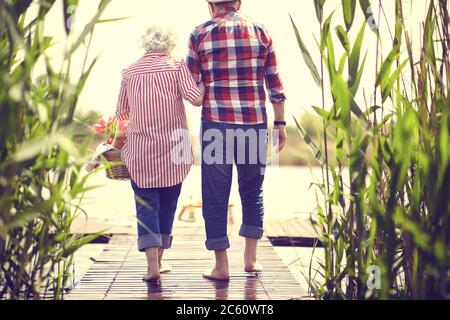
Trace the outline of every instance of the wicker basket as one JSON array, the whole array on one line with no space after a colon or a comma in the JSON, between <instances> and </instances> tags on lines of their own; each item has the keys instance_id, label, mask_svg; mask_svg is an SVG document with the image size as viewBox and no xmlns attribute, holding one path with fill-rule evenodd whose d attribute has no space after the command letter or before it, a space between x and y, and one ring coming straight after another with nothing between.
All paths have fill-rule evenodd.
<instances>
[{"instance_id":1,"label":"wicker basket","mask_svg":"<svg viewBox=\"0 0 450 320\"><path fill-rule=\"evenodd\" d=\"M131 177L127 168L121 156L121 150L117 149L113 149L103 153L104 160L106 165L105 169L107 178L114 180L131 180Z\"/></svg>"}]
</instances>

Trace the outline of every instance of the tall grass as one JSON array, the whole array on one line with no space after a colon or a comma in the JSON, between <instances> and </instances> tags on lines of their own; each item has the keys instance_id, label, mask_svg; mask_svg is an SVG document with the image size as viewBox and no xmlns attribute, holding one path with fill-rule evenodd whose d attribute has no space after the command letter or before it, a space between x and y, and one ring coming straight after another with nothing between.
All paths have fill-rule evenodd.
<instances>
[{"instance_id":1,"label":"tall grass","mask_svg":"<svg viewBox=\"0 0 450 320\"><path fill-rule=\"evenodd\" d=\"M0 212L0 299L39 299L47 297L62 298L70 277L71 266L74 252L98 235L83 237L69 233L74 217L83 212L80 201L84 193L90 189L86 185L89 176L81 172L89 150L89 140L75 129L80 126L74 116L78 98L95 63L85 67L75 82L71 80L72 57L75 52L82 50L85 39L91 35L109 0L101 0L98 9L91 20L79 34L74 34L66 23L66 28L69 38L61 55L63 61L56 71L48 52L53 46L53 39L44 35L43 31L47 14L55 6L56 0L34 1L10 1L0 0ZM67 22L72 16L77 0L65 1L62 15Z\"/></svg>"},{"instance_id":2,"label":"tall grass","mask_svg":"<svg viewBox=\"0 0 450 320\"><path fill-rule=\"evenodd\" d=\"M307 135L299 122L299 130L323 165L324 179L318 186L325 196L325 203L318 206L318 215L323 231L325 258L318 271L323 277L323 282L310 278L310 284L316 297L323 299L450 299L450 153L449 126L450 116L449 5L447 0L432 0L427 2L427 9L421 27L421 38L414 39L405 26L403 1L395 0L395 30L380 28L382 16L387 16L381 1L377 1L379 16L374 16L369 0L359 0L360 11L356 0L343 0L340 8L323 20L327 1L314 0L321 33L317 45L328 80L317 68L301 36L300 28L292 21L300 48L314 79L321 88L323 108L314 108L325 123L324 145L317 145ZM376 69L375 87L371 88L360 88L361 80L369 66L363 47L367 46L367 25L377 37L372 47L376 52L376 61L370 62ZM357 14L364 14L366 22L359 29L353 41L350 35ZM361 90L373 93L369 104L356 98ZM331 138L337 149L332 158L328 157L328 142ZM392 41L388 44L382 42L382 32L390 32ZM381 49L389 45L390 51L386 57L381 57ZM415 43L420 44L420 53L417 58L413 49ZM341 45L344 53L338 59L335 48ZM326 106L325 94L330 92L331 102ZM344 25L335 22L340 13L343 19Z\"/></svg>"}]
</instances>

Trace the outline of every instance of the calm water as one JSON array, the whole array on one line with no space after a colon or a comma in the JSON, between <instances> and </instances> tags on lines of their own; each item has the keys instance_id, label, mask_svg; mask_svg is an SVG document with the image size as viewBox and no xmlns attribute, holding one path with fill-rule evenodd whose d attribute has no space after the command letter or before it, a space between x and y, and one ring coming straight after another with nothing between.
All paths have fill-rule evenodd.
<instances>
[{"instance_id":1,"label":"calm water","mask_svg":"<svg viewBox=\"0 0 450 320\"><path fill-rule=\"evenodd\" d=\"M309 215L309 213L314 212L316 207L316 187L311 187L311 183L319 181L321 177L321 168L289 167L268 167L264 186L265 194L266 221L273 219L280 219L292 217L301 214ZM91 179L89 184L100 187L88 193L83 202L83 207L91 218L99 218L110 224L129 226L135 226L135 209L133 193L129 182L115 181L109 181L101 171ZM201 201L201 172L199 166L194 166L184 183L179 202L179 211L181 206ZM234 213L235 219L238 223L241 219L241 209L237 181L237 175L234 171L232 190L230 196L230 203L235 206ZM201 220L201 210L197 211L197 220Z\"/></svg>"}]
</instances>

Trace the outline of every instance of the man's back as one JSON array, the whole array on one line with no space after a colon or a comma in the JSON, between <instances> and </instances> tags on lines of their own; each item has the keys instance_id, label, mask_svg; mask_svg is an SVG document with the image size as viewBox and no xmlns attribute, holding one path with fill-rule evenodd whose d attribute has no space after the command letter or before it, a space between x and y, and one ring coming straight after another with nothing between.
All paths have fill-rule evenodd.
<instances>
[{"instance_id":1,"label":"man's back","mask_svg":"<svg viewBox=\"0 0 450 320\"><path fill-rule=\"evenodd\" d=\"M285 98L281 81L276 66L276 59L271 40L263 26L252 22L247 18L238 13L235 9L230 7L223 10L217 16L195 29L191 35L187 63L197 82L204 81L206 88L206 92L203 107L203 120L209 121L242 124L255 124L267 122L264 85L265 80L272 102L283 101Z\"/></svg>"}]
</instances>

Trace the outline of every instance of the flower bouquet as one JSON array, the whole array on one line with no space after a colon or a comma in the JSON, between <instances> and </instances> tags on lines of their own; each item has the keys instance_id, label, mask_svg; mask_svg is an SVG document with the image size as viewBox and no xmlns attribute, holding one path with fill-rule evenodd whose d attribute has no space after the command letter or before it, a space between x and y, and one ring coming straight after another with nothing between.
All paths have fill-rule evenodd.
<instances>
[{"instance_id":1,"label":"flower bouquet","mask_svg":"<svg viewBox=\"0 0 450 320\"><path fill-rule=\"evenodd\" d=\"M102 117L98 122L94 124L93 129L97 135L103 136L107 139L106 144L110 145L114 145L115 140L119 137L123 137L127 130L128 123L122 120L118 120L114 117L109 117L107 121Z\"/></svg>"},{"instance_id":2,"label":"flower bouquet","mask_svg":"<svg viewBox=\"0 0 450 320\"><path fill-rule=\"evenodd\" d=\"M105 137L106 142L102 143L102 147L106 147L106 151L102 152L99 157L105 164L106 174L107 178L114 180L130 180L131 178L128 170L122 158L122 154L121 150L126 140L127 122L122 120L119 120L114 117L109 117L107 121L103 117L92 127L96 134Z\"/></svg>"}]
</instances>

